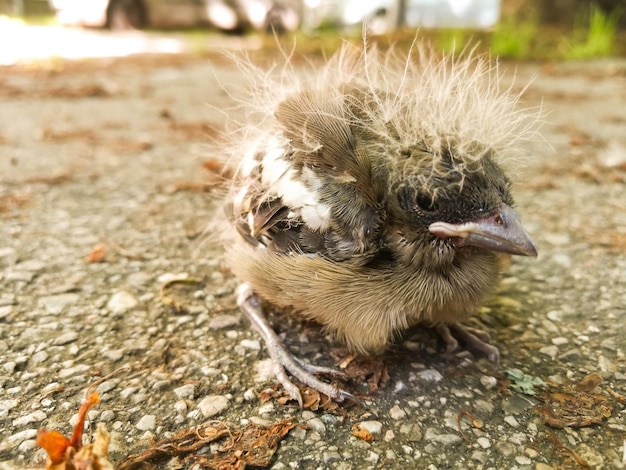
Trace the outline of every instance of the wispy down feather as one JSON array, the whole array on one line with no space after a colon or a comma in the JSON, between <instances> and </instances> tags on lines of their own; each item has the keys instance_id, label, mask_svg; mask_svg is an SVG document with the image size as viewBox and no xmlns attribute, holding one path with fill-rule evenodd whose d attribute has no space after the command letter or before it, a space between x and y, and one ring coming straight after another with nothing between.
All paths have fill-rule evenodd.
<instances>
[{"instance_id":1,"label":"wispy down feather","mask_svg":"<svg viewBox=\"0 0 626 470\"><path fill-rule=\"evenodd\" d=\"M310 64L309 68L294 68L287 58L283 67L275 66L268 70L259 68L245 60L238 61L249 85L246 124L240 127L246 142L282 128L297 149L306 153L328 144L319 133L315 121L325 118L325 126L331 119L336 126L361 126L379 138L369 139L373 152L386 154L391 158L405 153L413 157L409 165L430 165L435 175L443 176L450 171L448 165L440 165L442 155L454 155L456 164L464 168L488 153L500 163L511 164L520 154L519 145L527 138L534 137L540 113L538 109L520 109L519 101L524 89L517 92L512 84L502 89L502 78L497 62L468 51L458 56L441 56L425 45L414 45L407 54L393 49L383 52L374 46L359 47L347 43L324 65ZM286 130L279 120L290 124Z\"/></svg>"}]
</instances>

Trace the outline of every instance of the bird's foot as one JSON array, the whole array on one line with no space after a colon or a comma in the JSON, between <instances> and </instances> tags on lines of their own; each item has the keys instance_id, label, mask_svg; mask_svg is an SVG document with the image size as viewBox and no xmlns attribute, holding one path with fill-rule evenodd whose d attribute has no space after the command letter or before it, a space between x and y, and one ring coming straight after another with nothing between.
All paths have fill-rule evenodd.
<instances>
[{"instance_id":1,"label":"bird's foot","mask_svg":"<svg viewBox=\"0 0 626 470\"><path fill-rule=\"evenodd\" d=\"M303 403L299 388L288 377L287 372L304 384L328 396L338 402L348 399L359 402L353 395L332 385L319 380L314 374L344 375L339 371L331 368L316 366L305 362L289 353L284 344L269 324L263 312L260 299L253 291L249 285L244 283L240 285L237 291L237 302L240 308L261 336L273 362L275 376L293 400L297 401L302 409Z\"/></svg>"},{"instance_id":2,"label":"bird's foot","mask_svg":"<svg viewBox=\"0 0 626 470\"><path fill-rule=\"evenodd\" d=\"M458 322L445 325L441 324L435 327L437 332L447 345L446 352L450 353L455 352L461 349L459 343L460 340L468 350L484 354L492 362L497 364L500 360L500 353L497 347L489 344L490 338L486 332L478 329L466 326Z\"/></svg>"}]
</instances>

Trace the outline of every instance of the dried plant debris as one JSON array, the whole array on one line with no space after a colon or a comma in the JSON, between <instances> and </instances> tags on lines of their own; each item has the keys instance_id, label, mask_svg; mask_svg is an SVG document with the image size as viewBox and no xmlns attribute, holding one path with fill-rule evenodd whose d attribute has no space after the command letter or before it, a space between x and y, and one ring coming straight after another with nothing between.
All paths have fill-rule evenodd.
<instances>
[{"instance_id":1,"label":"dried plant debris","mask_svg":"<svg viewBox=\"0 0 626 470\"><path fill-rule=\"evenodd\" d=\"M0 193L0 218L6 219L17 216L18 210L26 206L30 203L31 196L26 193L6 193L4 194Z\"/></svg>"},{"instance_id":2,"label":"dried plant debris","mask_svg":"<svg viewBox=\"0 0 626 470\"><path fill-rule=\"evenodd\" d=\"M614 398L611 394L603 392L599 387L602 379L596 372L587 376L577 385L552 385L538 397L544 403L538 409L543 418L546 425L555 428L574 427L578 428L601 424L612 415Z\"/></svg>"},{"instance_id":3,"label":"dried plant debris","mask_svg":"<svg viewBox=\"0 0 626 470\"><path fill-rule=\"evenodd\" d=\"M81 406L78 412L78 419L70 439L57 431L40 430L35 442L47 452L46 470L113 470L113 466L107 459L110 436L104 425L99 423L97 427L95 441L83 447L82 439L86 415L90 408L100 402L99 393L94 391Z\"/></svg>"},{"instance_id":4,"label":"dried plant debris","mask_svg":"<svg viewBox=\"0 0 626 470\"><path fill-rule=\"evenodd\" d=\"M217 470L255 468L265 468L269 465L281 439L289 433L296 425L293 418L290 418L276 422L269 426L250 424L242 430L236 430L224 422L212 421L194 429L185 430L172 437L158 442L142 453L129 457L118 465L118 470L128 470L152 468L161 468L166 461L173 459L179 459L184 466L195 465L201 468Z\"/></svg>"},{"instance_id":5,"label":"dried plant debris","mask_svg":"<svg viewBox=\"0 0 626 470\"><path fill-rule=\"evenodd\" d=\"M100 243L100 244L95 245L85 259L85 263L102 263L106 261L106 250L105 245Z\"/></svg>"},{"instance_id":6,"label":"dried plant debris","mask_svg":"<svg viewBox=\"0 0 626 470\"><path fill-rule=\"evenodd\" d=\"M358 423L357 423L353 425L351 435L366 442L370 442L374 441L374 436L371 434L372 433L363 427Z\"/></svg>"},{"instance_id":7,"label":"dried plant debris","mask_svg":"<svg viewBox=\"0 0 626 470\"><path fill-rule=\"evenodd\" d=\"M339 368L342 370L343 374L349 381L357 383L367 383L368 391L375 392L388 385L390 378L387 366L383 358L358 355L347 355L347 350L342 348L331 351L331 354L339 364Z\"/></svg>"},{"instance_id":8,"label":"dried plant debris","mask_svg":"<svg viewBox=\"0 0 626 470\"><path fill-rule=\"evenodd\" d=\"M579 468L588 469L592 467L577 453L563 442L554 434L548 431L546 435L549 441L553 446L555 455L559 455L568 458L574 462ZM564 466L559 468L570 468Z\"/></svg>"},{"instance_id":9,"label":"dried plant debris","mask_svg":"<svg viewBox=\"0 0 626 470\"><path fill-rule=\"evenodd\" d=\"M339 405L329 397L310 387L306 386L301 386L300 390L302 397L302 409L305 410L315 411L322 410L327 413L341 413ZM281 395L277 398L277 402L282 405L286 405L292 403L296 406L300 406L295 401L281 389L282 390Z\"/></svg>"},{"instance_id":10,"label":"dried plant debris","mask_svg":"<svg viewBox=\"0 0 626 470\"><path fill-rule=\"evenodd\" d=\"M160 289L160 297L161 303L167 306L171 306L176 312L181 313L187 310L184 304L178 297L182 297L189 299L190 292L185 292L192 288L195 290L202 282L201 280L187 277L175 277L163 283Z\"/></svg>"}]
</instances>

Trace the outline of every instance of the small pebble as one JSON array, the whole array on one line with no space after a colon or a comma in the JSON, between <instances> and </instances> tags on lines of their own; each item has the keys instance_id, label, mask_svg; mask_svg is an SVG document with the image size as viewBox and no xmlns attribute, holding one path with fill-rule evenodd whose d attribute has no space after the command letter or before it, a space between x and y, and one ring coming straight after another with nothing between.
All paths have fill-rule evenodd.
<instances>
[{"instance_id":1,"label":"small pebble","mask_svg":"<svg viewBox=\"0 0 626 470\"><path fill-rule=\"evenodd\" d=\"M373 435L380 435L382 431L382 422L373 420L369 420L371 421L365 421L358 423L360 427L366 430Z\"/></svg>"},{"instance_id":2,"label":"small pebble","mask_svg":"<svg viewBox=\"0 0 626 470\"><path fill-rule=\"evenodd\" d=\"M230 328L239 324L239 317L234 315L220 314L212 317L209 322L208 327L211 330L219 330L223 329Z\"/></svg>"},{"instance_id":3,"label":"small pebble","mask_svg":"<svg viewBox=\"0 0 626 470\"><path fill-rule=\"evenodd\" d=\"M328 464L332 462L336 462L342 460L342 459L341 455L337 452L323 452L322 457L325 464Z\"/></svg>"},{"instance_id":4,"label":"small pebble","mask_svg":"<svg viewBox=\"0 0 626 470\"><path fill-rule=\"evenodd\" d=\"M491 443L490 440L485 437L480 437L476 439L476 441L479 446L484 449L487 449L491 447Z\"/></svg>"},{"instance_id":5,"label":"small pebble","mask_svg":"<svg viewBox=\"0 0 626 470\"><path fill-rule=\"evenodd\" d=\"M554 345L550 346L548 346L540 348L539 351L540 353L548 356L552 358L553 359L557 356L558 352L558 347Z\"/></svg>"},{"instance_id":6,"label":"small pebble","mask_svg":"<svg viewBox=\"0 0 626 470\"><path fill-rule=\"evenodd\" d=\"M375 464L379 461L380 457L381 456L377 453L372 451L370 451L367 458L365 459Z\"/></svg>"},{"instance_id":7,"label":"small pebble","mask_svg":"<svg viewBox=\"0 0 626 470\"><path fill-rule=\"evenodd\" d=\"M118 315L123 314L129 311L134 308L138 304L138 300L134 296L129 293L125 291L119 291L114 293L110 299L107 303L107 309L114 314Z\"/></svg>"},{"instance_id":8,"label":"small pebble","mask_svg":"<svg viewBox=\"0 0 626 470\"><path fill-rule=\"evenodd\" d=\"M241 346L247 349L256 350L260 350L261 346L260 341L256 340L245 339L240 342Z\"/></svg>"},{"instance_id":9,"label":"small pebble","mask_svg":"<svg viewBox=\"0 0 626 470\"><path fill-rule=\"evenodd\" d=\"M68 306L76 304L80 298L78 294L72 293L64 293L66 294L61 294L43 297L38 299L38 306L44 308L46 312L52 315L57 315L64 311Z\"/></svg>"},{"instance_id":10,"label":"small pebble","mask_svg":"<svg viewBox=\"0 0 626 470\"><path fill-rule=\"evenodd\" d=\"M531 458L535 458L539 455L537 450L529 447L525 449L524 452L527 456Z\"/></svg>"},{"instance_id":11,"label":"small pebble","mask_svg":"<svg viewBox=\"0 0 626 470\"><path fill-rule=\"evenodd\" d=\"M6 305L8 306L0 306L0 320L4 321L14 310L14 307L10 305Z\"/></svg>"},{"instance_id":12,"label":"small pebble","mask_svg":"<svg viewBox=\"0 0 626 470\"><path fill-rule=\"evenodd\" d=\"M54 338L52 342L53 345L58 346L65 345L73 342L77 340L79 336L78 332L72 331L68 331Z\"/></svg>"},{"instance_id":13,"label":"small pebble","mask_svg":"<svg viewBox=\"0 0 626 470\"><path fill-rule=\"evenodd\" d=\"M563 337L555 337L557 338L552 338L551 342L555 345L560 346L558 345L563 345L568 344L569 340L567 338Z\"/></svg>"},{"instance_id":14,"label":"small pebble","mask_svg":"<svg viewBox=\"0 0 626 470\"><path fill-rule=\"evenodd\" d=\"M519 427L519 423L515 417L513 416L505 416L504 419L505 422L511 426L515 428Z\"/></svg>"},{"instance_id":15,"label":"small pebble","mask_svg":"<svg viewBox=\"0 0 626 470\"><path fill-rule=\"evenodd\" d=\"M554 322L561 322L562 320L562 314L560 311L552 310L547 313L546 316L548 319Z\"/></svg>"},{"instance_id":16,"label":"small pebble","mask_svg":"<svg viewBox=\"0 0 626 470\"><path fill-rule=\"evenodd\" d=\"M16 433L11 435L7 438L7 442L10 447L16 447L24 441L28 439L34 439L38 433L38 429L28 429Z\"/></svg>"},{"instance_id":17,"label":"small pebble","mask_svg":"<svg viewBox=\"0 0 626 470\"><path fill-rule=\"evenodd\" d=\"M14 419L12 423L14 427L19 427L24 426L29 424L41 422L47 418L47 416L45 412L41 410L37 410L32 413L30 413L24 416Z\"/></svg>"},{"instance_id":18,"label":"small pebble","mask_svg":"<svg viewBox=\"0 0 626 470\"><path fill-rule=\"evenodd\" d=\"M307 421L307 425L313 430L319 433L320 435L324 435L326 432L326 427L320 418L314 418Z\"/></svg>"},{"instance_id":19,"label":"small pebble","mask_svg":"<svg viewBox=\"0 0 626 470\"><path fill-rule=\"evenodd\" d=\"M194 397L195 389L195 385L191 384L186 384L179 387L173 389L173 393L179 398L188 398L192 399Z\"/></svg>"},{"instance_id":20,"label":"small pebble","mask_svg":"<svg viewBox=\"0 0 626 470\"><path fill-rule=\"evenodd\" d=\"M29 452L37 448L36 440L32 439L30 439L23 441L18 447L18 451L24 453Z\"/></svg>"},{"instance_id":21,"label":"small pebble","mask_svg":"<svg viewBox=\"0 0 626 470\"><path fill-rule=\"evenodd\" d=\"M489 390L494 388L497 384L497 380L494 376L481 375L480 380L481 385L486 389Z\"/></svg>"},{"instance_id":22,"label":"small pebble","mask_svg":"<svg viewBox=\"0 0 626 470\"><path fill-rule=\"evenodd\" d=\"M6 412L16 407L19 403L20 402L16 399L8 399L3 400L0 400L0 412Z\"/></svg>"},{"instance_id":23,"label":"small pebble","mask_svg":"<svg viewBox=\"0 0 626 470\"><path fill-rule=\"evenodd\" d=\"M275 409L274 405L271 401L266 403L259 407L258 412L259 415L262 415L272 413Z\"/></svg>"},{"instance_id":24,"label":"small pebble","mask_svg":"<svg viewBox=\"0 0 626 470\"><path fill-rule=\"evenodd\" d=\"M197 406L200 411L205 418L209 418L215 416L219 414L228 408L229 404L229 400L225 397L221 395L211 395L206 397L199 402Z\"/></svg>"},{"instance_id":25,"label":"small pebble","mask_svg":"<svg viewBox=\"0 0 626 470\"><path fill-rule=\"evenodd\" d=\"M389 414L391 418L395 420L399 420L405 418L407 414L404 410L402 410L399 406L395 405L389 410Z\"/></svg>"},{"instance_id":26,"label":"small pebble","mask_svg":"<svg viewBox=\"0 0 626 470\"><path fill-rule=\"evenodd\" d=\"M417 374L420 378L428 382L439 382L444 379L443 378L442 374L436 370L434 369L427 369L422 371Z\"/></svg>"},{"instance_id":27,"label":"small pebble","mask_svg":"<svg viewBox=\"0 0 626 470\"><path fill-rule=\"evenodd\" d=\"M116 379L111 379L103 382L97 387L99 393L102 394L106 393L114 389L120 382L120 380Z\"/></svg>"},{"instance_id":28,"label":"small pebble","mask_svg":"<svg viewBox=\"0 0 626 470\"><path fill-rule=\"evenodd\" d=\"M573 348L573 349L568 350L558 356L559 360L560 360L564 362L574 362L578 361L581 357L582 355L581 351L577 348Z\"/></svg>"},{"instance_id":29,"label":"small pebble","mask_svg":"<svg viewBox=\"0 0 626 470\"><path fill-rule=\"evenodd\" d=\"M108 409L103 411L102 412L99 417L99 422L108 423L106 422L111 422L115 417L115 412L112 410Z\"/></svg>"},{"instance_id":30,"label":"small pebble","mask_svg":"<svg viewBox=\"0 0 626 470\"><path fill-rule=\"evenodd\" d=\"M126 353L126 351L123 347L119 349L109 350L103 352L104 357L113 362L116 362L122 359Z\"/></svg>"},{"instance_id":31,"label":"small pebble","mask_svg":"<svg viewBox=\"0 0 626 470\"><path fill-rule=\"evenodd\" d=\"M156 425L156 419L155 415L145 415L137 422L136 426L138 430L143 431L149 431L155 429Z\"/></svg>"},{"instance_id":32,"label":"small pebble","mask_svg":"<svg viewBox=\"0 0 626 470\"><path fill-rule=\"evenodd\" d=\"M425 440L442 444L445 446L452 446L457 444L462 441L461 437L456 434L439 434L432 428L428 428L426 431L424 436Z\"/></svg>"},{"instance_id":33,"label":"small pebble","mask_svg":"<svg viewBox=\"0 0 626 470\"><path fill-rule=\"evenodd\" d=\"M188 410L187 403L183 400L178 400L174 405L174 409L180 414L185 414Z\"/></svg>"},{"instance_id":34,"label":"small pebble","mask_svg":"<svg viewBox=\"0 0 626 470\"><path fill-rule=\"evenodd\" d=\"M49 354L44 350L36 352L32 355L31 360L33 363L38 364L45 362L48 358Z\"/></svg>"}]
</instances>

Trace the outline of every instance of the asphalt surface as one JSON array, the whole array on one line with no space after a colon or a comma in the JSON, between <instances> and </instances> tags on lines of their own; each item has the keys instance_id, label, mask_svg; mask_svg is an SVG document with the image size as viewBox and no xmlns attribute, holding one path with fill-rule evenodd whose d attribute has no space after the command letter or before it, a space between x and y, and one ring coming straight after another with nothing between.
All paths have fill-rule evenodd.
<instances>
[{"instance_id":1,"label":"asphalt surface","mask_svg":"<svg viewBox=\"0 0 626 470\"><path fill-rule=\"evenodd\" d=\"M218 178L213 169L215 140L224 126L224 111L239 115L234 98L223 90L241 84L240 72L223 58L164 55L74 62L57 59L3 67L0 80L0 468L44 468L45 454L34 442L40 427L70 435L87 388L95 382L103 400L89 412L89 430L103 422L111 433L110 460L118 464L157 441L217 420L238 432L251 423L265 427L291 417L297 424L281 442L271 462L272 468L475 468L480 469L625 468L626 376L626 62L620 58L578 63L501 63L506 82L514 77L518 88L534 78L521 105L544 109L543 136L525 144L528 153L514 187L519 211L540 252L538 259L514 259L496 296L472 322L488 330L503 356L499 366L465 352L447 356L439 339L427 330L414 330L377 360L351 359L346 351L323 336L318 328L277 311L271 318L292 351L310 362L354 369L346 386L360 395L364 406L324 406L323 400L302 411L281 399L281 390L267 374L267 354L255 334L243 322L234 304L235 279L221 266L221 248L206 230L220 210Z\"/></svg>"}]
</instances>

